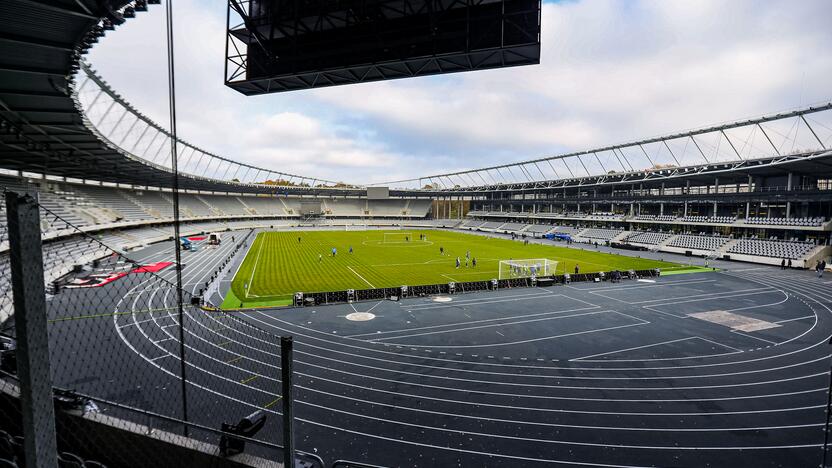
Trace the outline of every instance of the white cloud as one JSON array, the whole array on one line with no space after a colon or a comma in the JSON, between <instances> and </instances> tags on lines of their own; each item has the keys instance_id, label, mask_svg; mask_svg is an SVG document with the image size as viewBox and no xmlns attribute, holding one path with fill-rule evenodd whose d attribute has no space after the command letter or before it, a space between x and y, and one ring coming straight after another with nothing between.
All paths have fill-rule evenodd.
<instances>
[{"instance_id":1,"label":"white cloud","mask_svg":"<svg viewBox=\"0 0 832 468\"><path fill-rule=\"evenodd\" d=\"M253 98L244 97L222 85L225 15L224 4L194 0L176 1L179 125L181 135L202 148L236 159L280 170L358 182L410 177L581 149L796 107L830 98L828 79L832 74L832 30L824 23L832 14L832 3L827 0L762 2L747 0L605 2L588 0L544 5L542 65L333 88ZM159 122L167 122L164 70L164 11L157 7L122 26L93 51L93 62L118 91Z\"/></svg>"}]
</instances>

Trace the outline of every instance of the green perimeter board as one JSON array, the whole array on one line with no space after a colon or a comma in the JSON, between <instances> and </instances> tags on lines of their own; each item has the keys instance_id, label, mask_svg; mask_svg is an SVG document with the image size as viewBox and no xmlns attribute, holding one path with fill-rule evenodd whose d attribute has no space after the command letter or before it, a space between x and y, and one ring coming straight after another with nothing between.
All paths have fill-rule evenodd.
<instances>
[{"instance_id":1,"label":"green perimeter board","mask_svg":"<svg viewBox=\"0 0 832 468\"><path fill-rule=\"evenodd\" d=\"M266 306L278 301L284 303L296 292L313 292L436 284L440 283L488 280L498 277L499 260L545 258L558 262L557 274L574 271L576 263L583 274L599 271L660 268L664 270L688 268L679 264L605 253L523 242L448 231L424 230L369 231L301 231L261 232L256 237L232 282L232 288L222 308ZM465 266L466 250L477 260L477 267ZM463 265L457 269L454 263L458 255ZM409 233L412 240L405 242L403 233ZM419 234L427 235L427 241L419 241ZM337 255L333 257L330 250L337 248ZM444 248L445 254L440 256L440 246ZM348 253L351 245L354 253ZM389 234L385 243L385 233Z\"/></svg>"}]
</instances>

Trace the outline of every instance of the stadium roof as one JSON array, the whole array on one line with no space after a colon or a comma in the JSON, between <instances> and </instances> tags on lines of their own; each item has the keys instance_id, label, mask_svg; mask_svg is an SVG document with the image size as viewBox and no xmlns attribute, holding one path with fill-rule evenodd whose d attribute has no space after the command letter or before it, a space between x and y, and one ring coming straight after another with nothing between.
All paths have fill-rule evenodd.
<instances>
[{"instance_id":1,"label":"stadium roof","mask_svg":"<svg viewBox=\"0 0 832 468\"><path fill-rule=\"evenodd\" d=\"M92 129L73 94L75 74L79 72L81 55L118 22L135 15L135 9L122 0L99 2L87 0L16 0L0 3L0 124L0 160L3 168L74 178L144 186L171 187L173 175L168 168L137 157L109 142ZM181 175L180 188L188 190L247 192L307 192L315 190L308 187L273 187L251 184L243 184L192 175ZM272 179L333 183L318 179L262 170L263 175L272 174ZM348 189L338 189L337 192L356 192ZM114 96L119 96L105 86L106 90Z\"/></svg>"},{"instance_id":2,"label":"stadium roof","mask_svg":"<svg viewBox=\"0 0 832 468\"><path fill-rule=\"evenodd\" d=\"M80 61L84 52L117 23L136 14L134 9L121 0L98 3L90 0L14 0L0 3L0 167L51 175L141 186L171 187L172 179L169 163L169 133L136 110ZM497 166L421 177L385 184L399 187L392 195L472 194L488 190L521 190L580 185L635 183L680 183L720 174L739 176L753 172L761 175L782 173L783 168L809 174L832 174L832 125L819 120L832 118L832 102L793 111L623 144ZM364 189L349 186L332 188L334 182L251 166L206 151L180 140L180 188L190 190L260 193L285 193L355 195L364 193ZM282 186L257 184L266 180L278 181Z\"/></svg>"}]
</instances>

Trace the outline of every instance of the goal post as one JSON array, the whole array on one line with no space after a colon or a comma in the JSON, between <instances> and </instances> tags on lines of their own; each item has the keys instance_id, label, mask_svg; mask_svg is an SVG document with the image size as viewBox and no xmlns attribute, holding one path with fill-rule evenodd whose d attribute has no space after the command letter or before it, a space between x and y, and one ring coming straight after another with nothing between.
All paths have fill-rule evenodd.
<instances>
[{"instance_id":1,"label":"goal post","mask_svg":"<svg viewBox=\"0 0 832 468\"><path fill-rule=\"evenodd\" d=\"M383 243L399 243L414 242L414 235L410 232L401 231L399 232L385 232L383 235Z\"/></svg>"},{"instance_id":2,"label":"goal post","mask_svg":"<svg viewBox=\"0 0 832 468\"><path fill-rule=\"evenodd\" d=\"M499 274L498 279L528 278L535 277L551 276L555 275L558 261L542 258L534 259L521 259L499 260Z\"/></svg>"}]
</instances>

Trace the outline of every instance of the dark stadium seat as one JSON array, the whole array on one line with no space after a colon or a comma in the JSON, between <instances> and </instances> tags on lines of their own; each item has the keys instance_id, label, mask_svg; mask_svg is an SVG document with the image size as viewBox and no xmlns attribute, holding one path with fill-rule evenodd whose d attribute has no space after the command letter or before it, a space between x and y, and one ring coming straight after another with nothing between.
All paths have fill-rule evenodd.
<instances>
[{"instance_id":1,"label":"dark stadium seat","mask_svg":"<svg viewBox=\"0 0 832 468\"><path fill-rule=\"evenodd\" d=\"M25 452L23 438L20 436L14 436L12 439L12 445L16 455L16 459L21 462L25 459Z\"/></svg>"},{"instance_id":2,"label":"dark stadium seat","mask_svg":"<svg viewBox=\"0 0 832 468\"><path fill-rule=\"evenodd\" d=\"M5 459L12 461L16 461L16 451L13 443L13 439L7 433L0 431L0 458Z\"/></svg>"},{"instance_id":3,"label":"dark stadium seat","mask_svg":"<svg viewBox=\"0 0 832 468\"><path fill-rule=\"evenodd\" d=\"M86 460L85 463L85 468L107 468L107 466L99 462L91 460Z\"/></svg>"},{"instance_id":4,"label":"dark stadium seat","mask_svg":"<svg viewBox=\"0 0 832 468\"><path fill-rule=\"evenodd\" d=\"M65 452L61 452L58 457L58 464L59 468L84 468L84 460L80 457L71 453Z\"/></svg>"}]
</instances>

